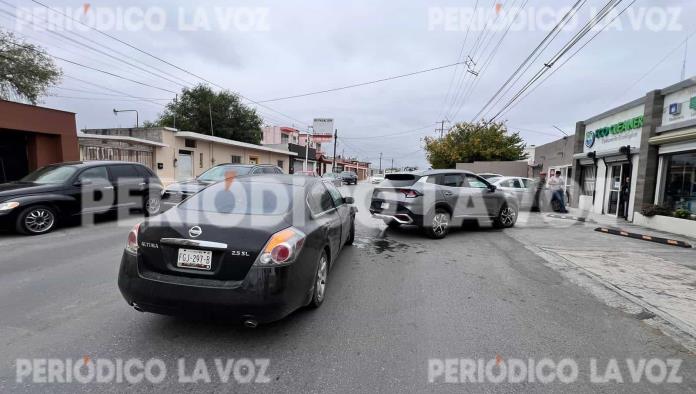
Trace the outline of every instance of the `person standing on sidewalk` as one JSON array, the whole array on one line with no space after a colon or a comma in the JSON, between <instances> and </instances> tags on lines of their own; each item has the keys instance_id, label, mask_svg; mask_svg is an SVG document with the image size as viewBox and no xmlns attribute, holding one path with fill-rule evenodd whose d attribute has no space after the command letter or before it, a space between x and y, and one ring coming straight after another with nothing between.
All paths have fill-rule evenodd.
<instances>
[{"instance_id":1,"label":"person standing on sidewalk","mask_svg":"<svg viewBox=\"0 0 696 394\"><path fill-rule=\"evenodd\" d=\"M564 197L564 191L565 179L561 175L561 171L556 171L555 176L550 179L548 183L552 191L552 202L555 198L559 205L559 213L568 213L565 206Z\"/></svg>"}]
</instances>

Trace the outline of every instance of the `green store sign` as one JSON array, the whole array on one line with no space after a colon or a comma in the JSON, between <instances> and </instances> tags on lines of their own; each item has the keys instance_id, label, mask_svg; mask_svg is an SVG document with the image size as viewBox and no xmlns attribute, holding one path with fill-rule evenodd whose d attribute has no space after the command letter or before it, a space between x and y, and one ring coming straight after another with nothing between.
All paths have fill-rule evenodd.
<instances>
[{"instance_id":1,"label":"green store sign","mask_svg":"<svg viewBox=\"0 0 696 394\"><path fill-rule=\"evenodd\" d=\"M605 138L609 136L623 133L632 130L642 128L644 123L644 117L641 115L625 121L619 122L615 124L592 131L586 132L585 145L590 149L595 143L597 138Z\"/></svg>"}]
</instances>

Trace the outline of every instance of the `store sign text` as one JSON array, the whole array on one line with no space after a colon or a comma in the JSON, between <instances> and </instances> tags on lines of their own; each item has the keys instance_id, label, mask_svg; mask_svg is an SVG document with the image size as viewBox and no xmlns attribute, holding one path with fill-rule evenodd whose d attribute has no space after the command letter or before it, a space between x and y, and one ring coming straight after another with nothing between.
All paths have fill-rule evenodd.
<instances>
[{"instance_id":1,"label":"store sign text","mask_svg":"<svg viewBox=\"0 0 696 394\"><path fill-rule=\"evenodd\" d=\"M595 144L596 140L608 137L614 135L622 134L631 130L642 128L644 123L644 117L641 115L628 120L617 123L606 127L600 128L594 131L589 131L586 133L585 144L589 149Z\"/></svg>"}]
</instances>

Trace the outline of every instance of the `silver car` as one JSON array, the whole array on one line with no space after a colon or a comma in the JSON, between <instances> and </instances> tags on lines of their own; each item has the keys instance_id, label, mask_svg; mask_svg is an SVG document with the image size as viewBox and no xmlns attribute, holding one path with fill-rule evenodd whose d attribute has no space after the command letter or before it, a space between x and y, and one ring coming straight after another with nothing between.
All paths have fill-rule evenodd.
<instances>
[{"instance_id":1,"label":"silver car","mask_svg":"<svg viewBox=\"0 0 696 394\"><path fill-rule=\"evenodd\" d=\"M515 196L519 204L520 208L531 208L534 201L534 193L536 189L536 184L533 179L520 177L508 177L502 176L487 179L490 183L507 192Z\"/></svg>"},{"instance_id":2,"label":"silver car","mask_svg":"<svg viewBox=\"0 0 696 394\"><path fill-rule=\"evenodd\" d=\"M490 222L497 227L505 228L515 226L518 214L518 203L515 197L478 176L470 172L455 170L430 170L410 173L390 173L385 176L385 180L374 189L370 208L373 217L383 220L389 227L397 227L401 225L415 225L421 228L432 238L445 238L451 225L459 225L469 219Z\"/></svg>"}]
</instances>

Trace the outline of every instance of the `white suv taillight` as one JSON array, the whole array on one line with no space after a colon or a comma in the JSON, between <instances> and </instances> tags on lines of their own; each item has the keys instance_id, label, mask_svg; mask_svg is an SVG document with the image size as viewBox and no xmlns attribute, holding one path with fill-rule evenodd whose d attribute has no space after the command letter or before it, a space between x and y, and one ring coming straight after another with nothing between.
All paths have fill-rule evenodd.
<instances>
[{"instance_id":1,"label":"white suv taillight","mask_svg":"<svg viewBox=\"0 0 696 394\"><path fill-rule=\"evenodd\" d=\"M125 249L128 252L132 254L137 255L138 251L138 235L140 224L138 222L128 234L127 243Z\"/></svg>"},{"instance_id":2,"label":"white suv taillight","mask_svg":"<svg viewBox=\"0 0 696 394\"><path fill-rule=\"evenodd\" d=\"M291 226L274 234L267 243L254 264L260 266L275 266L289 264L295 261L305 241L305 234Z\"/></svg>"}]
</instances>

